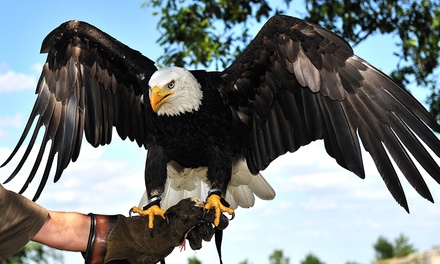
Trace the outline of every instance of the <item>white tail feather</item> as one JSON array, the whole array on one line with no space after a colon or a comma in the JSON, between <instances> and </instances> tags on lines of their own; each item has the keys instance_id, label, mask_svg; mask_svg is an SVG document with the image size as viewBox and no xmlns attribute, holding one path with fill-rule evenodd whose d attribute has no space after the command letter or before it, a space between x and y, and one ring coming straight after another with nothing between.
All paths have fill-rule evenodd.
<instances>
[{"instance_id":1,"label":"white tail feather","mask_svg":"<svg viewBox=\"0 0 440 264\"><path fill-rule=\"evenodd\" d=\"M210 187L208 184L206 174L208 168L197 168L193 169L183 168L174 162L169 162L167 169L168 178L166 182L164 191L162 195L161 208L165 210L183 199L190 197L197 197L205 201ZM238 207L248 208L253 206L255 202L254 194L261 199L266 200L272 200L275 196L275 192L268 182L264 178L261 174L252 175L247 167L245 160L234 165L232 172L232 176L225 195L225 199L230 205L234 209ZM145 191L140 201L139 208L149 203L148 199Z\"/></svg>"},{"instance_id":2,"label":"white tail feather","mask_svg":"<svg viewBox=\"0 0 440 264\"><path fill-rule=\"evenodd\" d=\"M228 193L230 193L232 197L232 200L239 206L243 208L249 208L253 206L255 202L255 198L254 195L247 185L241 185L236 187L230 186L228 186L227 194Z\"/></svg>"},{"instance_id":3,"label":"white tail feather","mask_svg":"<svg viewBox=\"0 0 440 264\"><path fill-rule=\"evenodd\" d=\"M261 174L257 174L259 175L253 175L255 176L248 185L248 186L253 193L259 198L263 200L271 200L275 197L276 193L272 187Z\"/></svg>"}]
</instances>

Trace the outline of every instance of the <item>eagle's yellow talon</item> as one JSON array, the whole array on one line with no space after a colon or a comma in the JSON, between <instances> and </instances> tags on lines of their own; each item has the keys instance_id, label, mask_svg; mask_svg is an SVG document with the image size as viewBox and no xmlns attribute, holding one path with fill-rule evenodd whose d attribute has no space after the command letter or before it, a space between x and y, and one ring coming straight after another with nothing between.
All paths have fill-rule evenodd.
<instances>
[{"instance_id":1,"label":"eagle's yellow talon","mask_svg":"<svg viewBox=\"0 0 440 264\"><path fill-rule=\"evenodd\" d=\"M234 209L227 207L222 204L220 196L216 194L211 194L208 198L205 204L204 209L208 211L212 208L216 209L215 210L215 214L214 225L217 226L220 224L220 220L221 212L225 212L231 215L235 214L234 213Z\"/></svg>"},{"instance_id":2,"label":"eagle's yellow talon","mask_svg":"<svg viewBox=\"0 0 440 264\"><path fill-rule=\"evenodd\" d=\"M152 206L145 210L143 210L135 206L130 210L130 212L137 213L140 215L147 216L149 217L149 221L148 226L150 229L153 229L154 225L154 218L156 215L161 217L166 220L167 219L165 215L165 210L161 209L160 207L156 205L152 205Z\"/></svg>"}]
</instances>

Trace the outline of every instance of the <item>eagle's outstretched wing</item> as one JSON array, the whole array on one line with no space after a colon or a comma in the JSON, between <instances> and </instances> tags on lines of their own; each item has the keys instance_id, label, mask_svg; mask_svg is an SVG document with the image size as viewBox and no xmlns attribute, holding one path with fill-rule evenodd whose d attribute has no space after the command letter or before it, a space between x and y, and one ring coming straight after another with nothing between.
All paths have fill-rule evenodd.
<instances>
[{"instance_id":1,"label":"eagle's outstretched wing","mask_svg":"<svg viewBox=\"0 0 440 264\"><path fill-rule=\"evenodd\" d=\"M33 179L41 163L48 141L51 141L47 163L38 189L33 200L38 198L49 176L54 158L57 153L57 166L54 180L57 181L71 160L75 161L78 157L84 132L88 142L95 147L110 143L112 136L112 128L116 126L119 136L123 139L128 138L137 142L139 146L145 145L147 140L147 120L144 109L143 94L148 91L148 81L151 75L156 69L154 62L135 51L98 29L84 22L70 21L61 25L50 33L43 41L41 52L48 53L47 59L38 82L36 92L38 96L25 129L17 145L12 153L2 166L6 165L14 156L31 130L35 119L37 118L36 125L25 153L14 172L6 181L10 181L21 169L35 143L38 133L44 126L44 134L36 160L32 170L20 193L24 191Z\"/></svg>"},{"instance_id":2,"label":"eagle's outstretched wing","mask_svg":"<svg viewBox=\"0 0 440 264\"><path fill-rule=\"evenodd\" d=\"M440 157L440 142L430 129L440 132L440 127L419 102L382 72L354 54L349 44L333 33L320 27L295 18L284 16L276 16L269 20L256 37L234 63L221 74L227 84L219 89L225 101L231 108L237 119L246 124L250 132L245 136L248 143L246 158L250 170L255 173L265 168L274 159L288 151L292 152L314 140L324 139L326 150L341 166L364 178L364 171L359 138L365 148L371 155L383 179L394 198L408 211L408 205L390 156L411 184L422 196L431 201L432 197L426 184L411 158L410 153L436 181L440 183L440 168L419 140L423 141L436 155Z\"/></svg>"}]
</instances>

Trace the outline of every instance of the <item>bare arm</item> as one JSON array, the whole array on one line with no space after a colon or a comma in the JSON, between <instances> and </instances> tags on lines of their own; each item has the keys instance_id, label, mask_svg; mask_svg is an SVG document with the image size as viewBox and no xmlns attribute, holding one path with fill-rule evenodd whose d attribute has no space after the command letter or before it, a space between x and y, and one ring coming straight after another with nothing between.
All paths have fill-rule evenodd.
<instances>
[{"instance_id":1,"label":"bare arm","mask_svg":"<svg viewBox=\"0 0 440 264\"><path fill-rule=\"evenodd\" d=\"M49 214L45 223L32 240L46 245L55 248L63 250L82 252L86 252L89 235L91 220L89 216L84 214L67 212L61 212L49 211Z\"/></svg>"}]
</instances>

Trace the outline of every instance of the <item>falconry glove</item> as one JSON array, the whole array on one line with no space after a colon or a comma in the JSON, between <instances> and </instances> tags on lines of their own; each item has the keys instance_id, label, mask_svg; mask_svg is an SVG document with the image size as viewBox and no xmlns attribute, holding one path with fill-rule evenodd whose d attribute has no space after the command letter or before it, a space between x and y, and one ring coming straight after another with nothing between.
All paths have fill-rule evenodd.
<instances>
[{"instance_id":1,"label":"falconry glove","mask_svg":"<svg viewBox=\"0 0 440 264\"><path fill-rule=\"evenodd\" d=\"M185 240L188 240L192 249L197 250L201 248L203 240L210 241L215 231L212 223L214 219L214 212L212 211L204 216L203 202L197 199L192 198L188 198L169 208L166 212L168 222L159 217L155 222L153 237L148 231L148 217L140 216L129 218L122 215L98 215L90 214L92 219L91 229L87 251L85 254L85 264L110 263L156 263L162 260L172 252L174 248L180 245L185 248ZM228 226L228 218L222 214L220 225L216 227L216 230L222 230Z\"/></svg>"}]
</instances>

